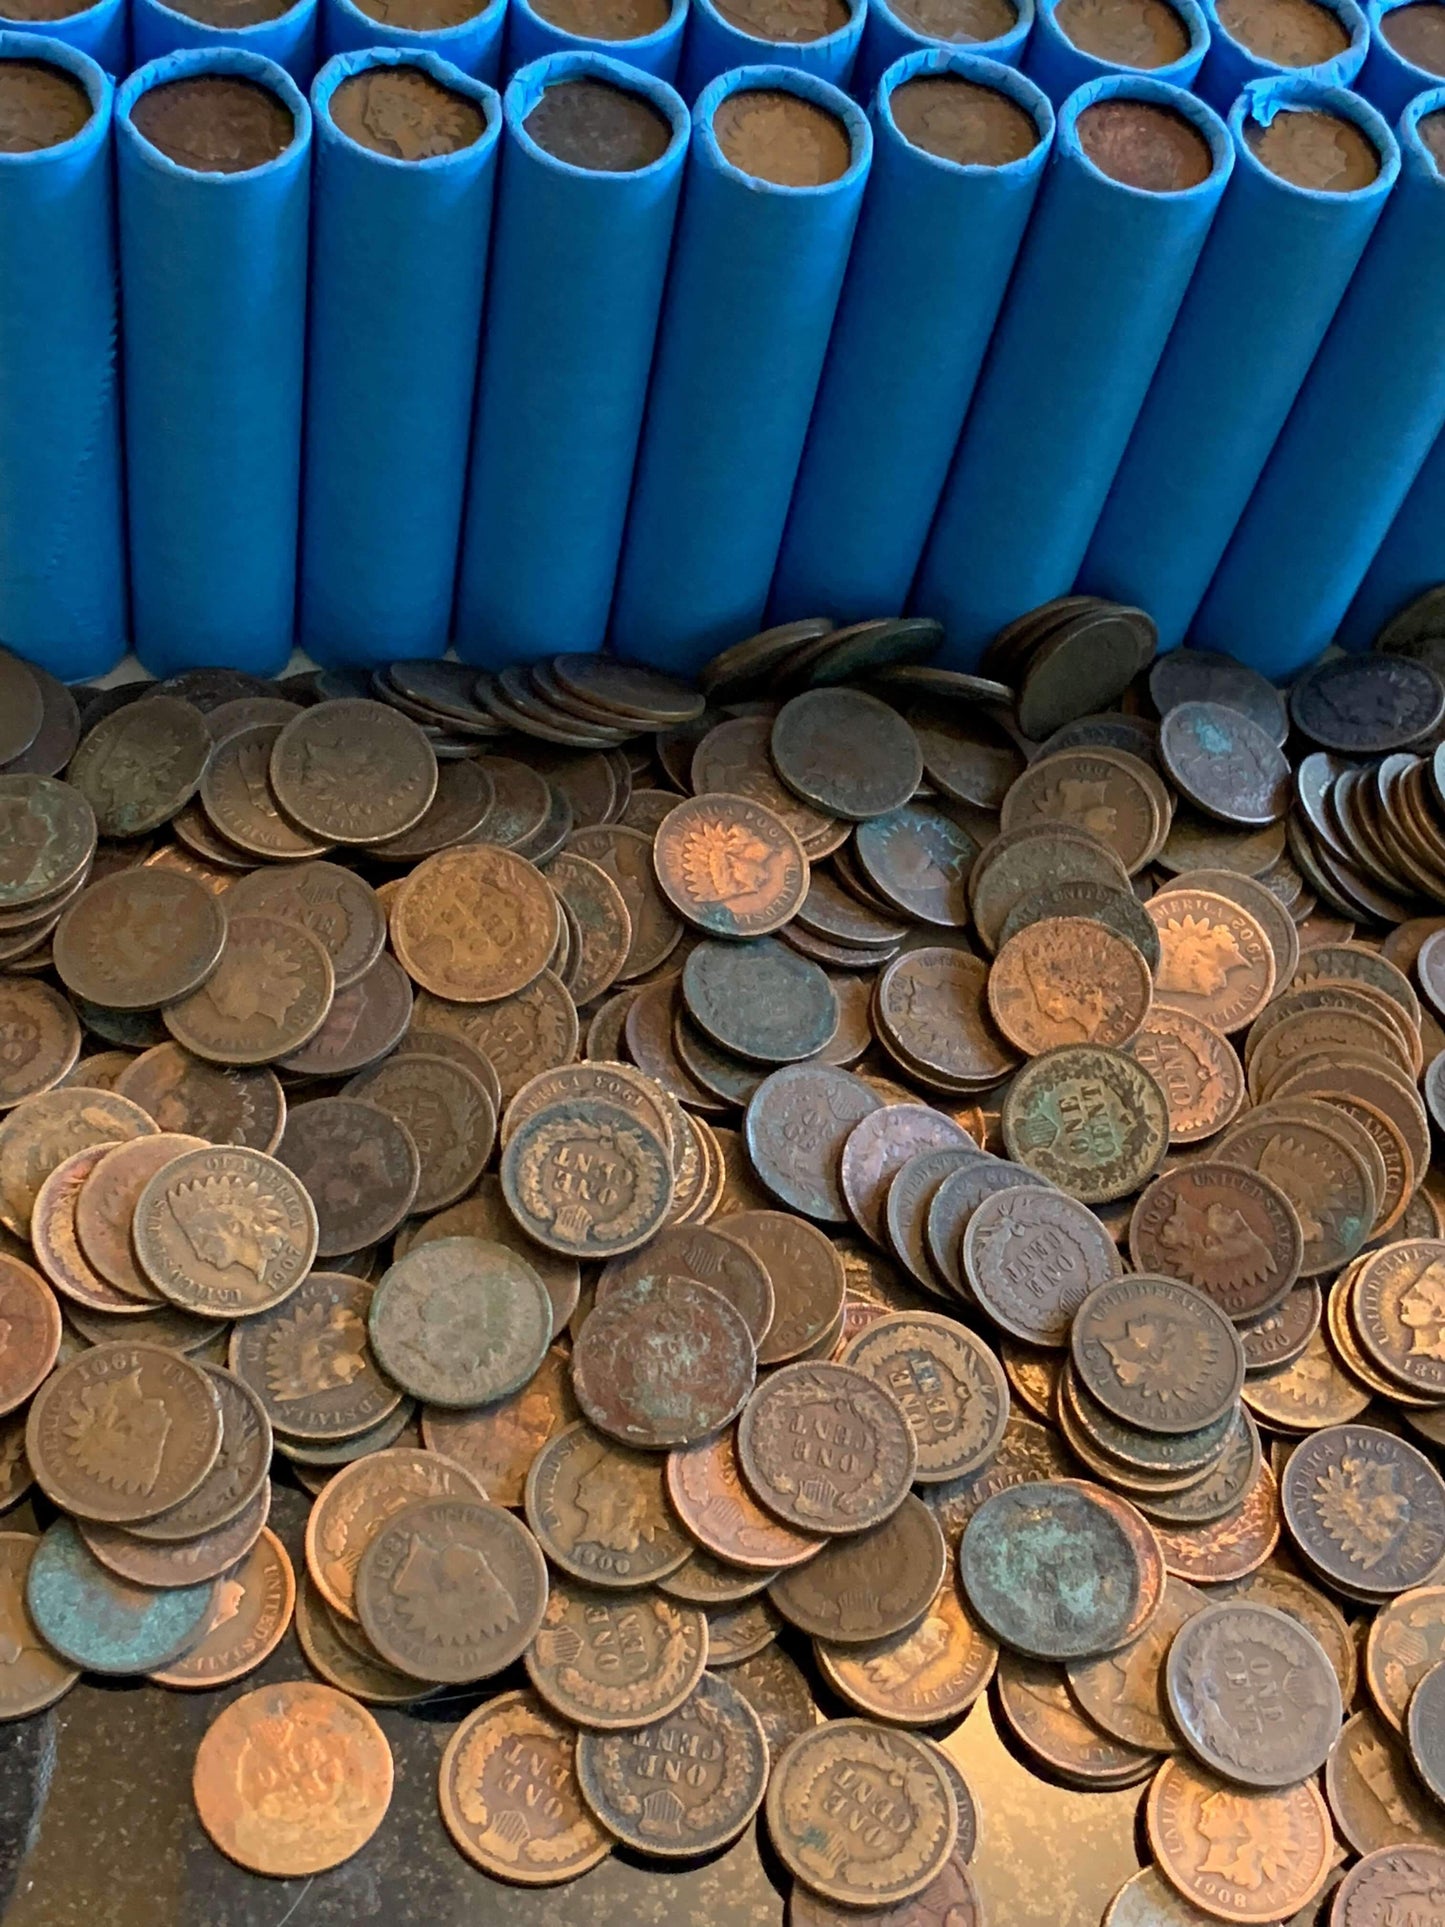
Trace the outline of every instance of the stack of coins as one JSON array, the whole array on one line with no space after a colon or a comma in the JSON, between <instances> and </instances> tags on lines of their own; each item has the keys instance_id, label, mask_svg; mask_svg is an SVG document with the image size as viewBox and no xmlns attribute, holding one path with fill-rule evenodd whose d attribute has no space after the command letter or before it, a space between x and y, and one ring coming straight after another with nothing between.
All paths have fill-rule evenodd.
<instances>
[{"instance_id":1,"label":"stack of coins","mask_svg":"<svg viewBox=\"0 0 1445 1927\"><path fill-rule=\"evenodd\" d=\"M974 676L937 668L932 622L793 623L729 649L692 689L628 664L570 656L491 676L445 662L266 682L216 669L122 690L69 692L3 657L0 897L0 1500L35 1499L43 1535L0 1533L14 1660L0 1655L0 1712L48 1707L87 1670L200 1689L266 1673L213 1722L195 1764L199 1820L222 1851L258 1874L319 1874L364 1847L386 1817L393 1760L373 1715L486 1685L441 1758L440 1815L460 1853L491 1877L540 1886L583 1876L620 1843L664 1866L721 1850L758 1820L793 1922L1021 1919L970 1738L991 1721L1044 1789L1141 1790L1152 1866L1097 1904L1113 1927L1216 1921L1372 1927L1439 1889L1445 1864L1445 1239L1430 1120L1445 1128L1445 943L1428 861L1445 684L1425 651L1321 663L1285 698L1243 666L1193 651L1158 658L1140 612L1072 597L1010 625ZM315 1501L292 1547L268 1525L275 1481Z\"/></svg>"}]
</instances>

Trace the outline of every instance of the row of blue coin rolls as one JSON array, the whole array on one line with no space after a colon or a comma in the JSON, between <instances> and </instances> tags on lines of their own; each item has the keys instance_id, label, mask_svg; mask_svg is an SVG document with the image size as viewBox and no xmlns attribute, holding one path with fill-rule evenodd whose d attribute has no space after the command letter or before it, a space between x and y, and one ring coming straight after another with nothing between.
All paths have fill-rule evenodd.
<instances>
[{"instance_id":1,"label":"row of blue coin rolls","mask_svg":"<svg viewBox=\"0 0 1445 1927\"><path fill-rule=\"evenodd\" d=\"M944 619L947 660L967 666L1003 621L1075 586L1148 608L1169 647L1189 637L1288 676L1335 636L1353 645L1445 569L1445 186L1433 124L1445 91L1390 42L1388 15L1413 0L1323 0L1346 46L1322 66L1285 71L1245 49L1206 0L1171 0L1189 51L1149 74L1110 67L1069 40L1049 0L1006 0L1015 24L979 52L933 42L881 0L849 0L847 24L810 42L761 42L707 0L679 0L641 40L590 44L513 0L432 32L383 27L347 0L302 0L278 18L227 34L149 0L104 0L35 34L0 28L0 57L67 67L90 96L89 123L60 145L0 152L0 642L72 679L105 671L130 647L158 675L206 662L276 672L296 643L327 664L458 653L479 665L603 647L685 672L766 621L918 610ZM136 130L130 111L157 84L214 71L261 81L290 111L293 138L277 160L234 174L177 168ZM481 136L456 152L400 161L351 141L329 113L335 89L355 72L417 65L477 105ZM794 187L743 173L724 156L711 124L723 99L757 88L793 93L838 117L851 157L834 180ZM616 173L557 161L524 125L548 87L589 76L642 95L671 130L659 159ZM900 86L947 74L991 88L1029 116L1033 145L1000 165L963 165L905 135L890 105ZM1084 152L1079 117L1114 100L1169 108L1208 148L1202 179L1153 191L1110 176ZM1379 161L1363 186L1300 188L1260 161L1250 135L1297 111L1353 122Z\"/></svg>"}]
</instances>

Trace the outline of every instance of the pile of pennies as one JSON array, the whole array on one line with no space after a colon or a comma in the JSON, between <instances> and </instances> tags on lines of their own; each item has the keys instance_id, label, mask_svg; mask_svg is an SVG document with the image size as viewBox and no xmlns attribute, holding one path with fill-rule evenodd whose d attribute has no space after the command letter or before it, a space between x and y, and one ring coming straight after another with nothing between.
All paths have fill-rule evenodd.
<instances>
[{"instance_id":1,"label":"pile of pennies","mask_svg":"<svg viewBox=\"0 0 1445 1927\"><path fill-rule=\"evenodd\" d=\"M0 1505L32 1495L43 1534L0 1532L0 1717L37 1713L89 1671L190 1689L234 1687L297 1633L294 1678L229 1694L200 1745L193 1786L200 1823L222 1852L261 1875L319 1874L361 1849L386 1818L393 1757L374 1714L485 1683L440 1759L440 1817L460 1852L495 1878L539 1886L581 1877L619 1845L666 1865L717 1852L760 1818L794 1926L1005 1927L984 1880L990 1787L964 1778L951 1743L979 1699L1037 1777L1096 1792L1139 1787L1151 1862L1108 1905L1108 1927L1440 1927L1445 1886L1445 1182L1431 1169L1432 1129L1445 1126L1445 636L1406 612L1372 655L1322 660L1286 696L1232 660L1155 648L1140 612L1073 596L1009 625L974 676L938 667L932 622L790 623L726 651L693 688L620 661L565 656L493 676L444 661L262 682L227 670L81 692L0 657ZM269 1518L273 1479L311 1495L300 1579Z\"/></svg>"}]
</instances>

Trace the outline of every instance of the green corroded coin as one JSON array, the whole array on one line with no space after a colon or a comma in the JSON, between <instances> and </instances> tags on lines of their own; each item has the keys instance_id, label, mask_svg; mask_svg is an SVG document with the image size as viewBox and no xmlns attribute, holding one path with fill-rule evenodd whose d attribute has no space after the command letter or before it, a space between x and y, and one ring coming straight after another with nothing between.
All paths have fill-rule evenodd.
<instances>
[{"instance_id":1,"label":"green corroded coin","mask_svg":"<svg viewBox=\"0 0 1445 1927\"><path fill-rule=\"evenodd\" d=\"M1123 1643L1140 1602L1141 1576L1136 1553L1118 1519L1080 1487L1061 1482L1035 1482L1012 1487L988 1499L969 1522L960 1547L960 1574L971 1605L992 1632L1012 1648L1039 1659L1062 1660L1112 1652Z\"/></svg>"},{"instance_id":2,"label":"green corroded coin","mask_svg":"<svg viewBox=\"0 0 1445 1927\"><path fill-rule=\"evenodd\" d=\"M169 1664L201 1639L210 1621L216 1597L216 1583L157 1590L134 1585L112 1574L93 1557L70 1520L61 1518L46 1533L30 1562L25 1599L37 1628L50 1648L87 1671L113 1675L145 1674Z\"/></svg>"}]
</instances>

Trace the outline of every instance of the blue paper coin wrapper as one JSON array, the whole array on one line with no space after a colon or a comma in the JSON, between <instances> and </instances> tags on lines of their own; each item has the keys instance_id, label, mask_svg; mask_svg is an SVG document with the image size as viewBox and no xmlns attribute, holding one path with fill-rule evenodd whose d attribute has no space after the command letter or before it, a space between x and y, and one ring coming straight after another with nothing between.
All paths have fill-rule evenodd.
<instances>
[{"instance_id":1,"label":"blue paper coin wrapper","mask_svg":"<svg viewBox=\"0 0 1445 1927\"><path fill-rule=\"evenodd\" d=\"M1334 14L1348 43L1343 50L1329 59L1310 66L1281 66L1262 57L1235 38L1221 20L1217 0L1201 0L1209 26L1210 44L1193 89L1226 119L1245 86L1252 82L1286 77L1307 78L1325 86L1350 87L1360 70L1370 46L1369 20L1358 0L1317 0L1320 7ZM1291 31L1284 20L1279 26L1282 37Z\"/></svg>"},{"instance_id":2,"label":"blue paper coin wrapper","mask_svg":"<svg viewBox=\"0 0 1445 1927\"><path fill-rule=\"evenodd\" d=\"M1149 610L1166 650L1182 642L1397 177L1399 150L1384 120L1355 95L1305 79L1252 82L1229 114L1236 159L1228 186L1091 542L1078 582L1082 589ZM1293 185L1268 169L1250 148L1246 132L1294 111L1325 113L1354 121L1380 156L1376 180L1352 193L1310 191Z\"/></svg>"},{"instance_id":3,"label":"blue paper coin wrapper","mask_svg":"<svg viewBox=\"0 0 1445 1927\"><path fill-rule=\"evenodd\" d=\"M0 0L0 32L43 33L46 37L60 41L87 55L111 77L127 71L128 15L126 0L101 0L61 19L41 23L8 17Z\"/></svg>"},{"instance_id":4,"label":"blue paper coin wrapper","mask_svg":"<svg viewBox=\"0 0 1445 1927\"><path fill-rule=\"evenodd\" d=\"M914 607L945 622L947 662L971 666L1003 623L1071 588L1233 167L1233 146L1227 129L1210 108L1179 89L1149 78L1108 76L1076 90L1059 113L1055 142L1036 207L972 404L915 587ZM1168 194L1137 189L1108 177L1086 157L1076 128L1080 115L1094 103L1122 99L1167 106L1189 119L1208 144L1213 167L1200 185Z\"/></svg>"},{"instance_id":5,"label":"blue paper coin wrapper","mask_svg":"<svg viewBox=\"0 0 1445 1927\"><path fill-rule=\"evenodd\" d=\"M224 664L270 676L284 667L292 643L297 557L311 129L310 106L282 68L246 51L226 49L169 54L132 74L117 92L116 108L133 632L137 652L144 666L161 677L186 666ZM294 138L278 159L241 174L198 173L175 165L140 134L129 117L136 100L152 85L205 73L233 74L272 88L293 115Z\"/></svg>"},{"instance_id":6,"label":"blue paper coin wrapper","mask_svg":"<svg viewBox=\"0 0 1445 1927\"><path fill-rule=\"evenodd\" d=\"M301 89L309 87L317 66L317 0L297 0L280 17L240 27L217 27L194 19L159 0L131 0L133 56L137 68L174 51L211 51L231 46L281 65Z\"/></svg>"},{"instance_id":7,"label":"blue paper coin wrapper","mask_svg":"<svg viewBox=\"0 0 1445 1927\"><path fill-rule=\"evenodd\" d=\"M1416 127L1425 114L1445 109L1445 87L1412 102L1399 125L1400 172L1377 226L1194 622L1192 641L1240 656L1276 678L1292 675L1317 656L1344 622L1344 640L1366 642L1397 603L1445 574L1440 514L1445 512L1445 462L1433 527L1413 573L1398 571L1384 550L1371 588L1350 604L1445 419L1445 344L1439 324L1445 305L1445 183Z\"/></svg>"},{"instance_id":8,"label":"blue paper coin wrapper","mask_svg":"<svg viewBox=\"0 0 1445 1927\"><path fill-rule=\"evenodd\" d=\"M471 16L453 26L422 30L405 28L374 18L351 0L320 0L319 25L324 57L379 47L432 53L473 77L495 85L501 75L503 42L508 0L487 0Z\"/></svg>"},{"instance_id":9,"label":"blue paper coin wrapper","mask_svg":"<svg viewBox=\"0 0 1445 1927\"><path fill-rule=\"evenodd\" d=\"M566 31L549 20L526 0L508 0L506 65L509 75L533 62L559 52L595 51L672 83L677 76L690 10L689 0L673 0L665 22L650 33L626 40L590 38Z\"/></svg>"},{"instance_id":10,"label":"blue paper coin wrapper","mask_svg":"<svg viewBox=\"0 0 1445 1927\"><path fill-rule=\"evenodd\" d=\"M824 612L848 621L863 611L898 610L905 604L1052 143L1054 115L1045 95L1023 76L977 55L936 50L909 54L884 73L872 111L875 154L772 590L770 613L775 622ZM897 88L916 78L947 73L1006 95L1032 117L1039 135L1031 153L1004 166L960 165L913 144L899 131L889 103Z\"/></svg>"},{"instance_id":11,"label":"blue paper coin wrapper","mask_svg":"<svg viewBox=\"0 0 1445 1927\"><path fill-rule=\"evenodd\" d=\"M91 118L72 140L33 152L0 154L0 568L0 640L67 680L105 673L125 651L126 609L113 200L111 162L112 83L95 62L65 43L46 36L0 32L0 61L44 61L76 77L91 101Z\"/></svg>"},{"instance_id":12,"label":"blue paper coin wrapper","mask_svg":"<svg viewBox=\"0 0 1445 1927\"><path fill-rule=\"evenodd\" d=\"M865 24L867 0L846 0L849 16L846 24L814 41L769 41L744 32L724 17L712 0L691 0L689 21L677 85L686 100L696 102L701 91L725 72L763 64L791 67L844 88L849 86Z\"/></svg>"},{"instance_id":13,"label":"blue paper coin wrapper","mask_svg":"<svg viewBox=\"0 0 1445 1927\"><path fill-rule=\"evenodd\" d=\"M884 70L906 55L928 51L964 52L1015 67L1020 64L1035 18L1034 0L1018 0L1013 27L991 39L948 45L911 24L887 0L868 0L866 21L849 88L864 106L871 104L875 88Z\"/></svg>"},{"instance_id":14,"label":"blue paper coin wrapper","mask_svg":"<svg viewBox=\"0 0 1445 1927\"><path fill-rule=\"evenodd\" d=\"M503 98L505 123L456 618L457 649L466 660L490 664L600 647L606 633L689 134L688 110L668 85L594 52L552 55L515 75ZM533 141L524 124L550 84L591 76L641 94L669 123L673 133L664 154L649 166L628 173L586 169L556 159Z\"/></svg>"},{"instance_id":15,"label":"blue paper coin wrapper","mask_svg":"<svg viewBox=\"0 0 1445 1927\"><path fill-rule=\"evenodd\" d=\"M694 108L692 143L651 383L613 616L613 636L619 652L688 675L719 649L756 629L762 619L873 151L870 124L855 103L827 83L785 67L754 67L727 74L706 88ZM782 187L744 173L724 158L712 118L729 94L748 88L790 91L837 114L847 131L852 157L839 179L819 187Z\"/></svg>"},{"instance_id":16,"label":"blue paper coin wrapper","mask_svg":"<svg viewBox=\"0 0 1445 1927\"><path fill-rule=\"evenodd\" d=\"M498 94L431 54L379 49L336 56L313 86L314 170L299 641L318 662L380 665L390 660L442 655L449 639L501 116ZM339 130L329 112L336 89L356 73L405 65L418 68L474 103L484 125L478 140L449 154L395 159L363 147Z\"/></svg>"},{"instance_id":17,"label":"blue paper coin wrapper","mask_svg":"<svg viewBox=\"0 0 1445 1927\"><path fill-rule=\"evenodd\" d=\"M1388 15L1398 7L1410 4L1410 0L1368 0L1367 12L1370 28L1369 50L1355 83L1358 90L1369 99L1393 126L1415 96L1438 87L1440 77L1397 53L1386 37L1382 26Z\"/></svg>"},{"instance_id":18,"label":"blue paper coin wrapper","mask_svg":"<svg viewBox=\"0 0 1445 1927\"><path fill-rule=\"evenodd\" d=\"M1058 0L1036 0L1036 20L1024 52L1023 69L1059 108L1074 89L1123 69L1082 50L1068 37L1056 19ZM1199 0L1171 0L1171 5L1188 35L1188 49L1178 58L1150 71L1149 79L1183 88L1190 88L1209 50L1211 30Z\"/></svg>"}]
</instances>

